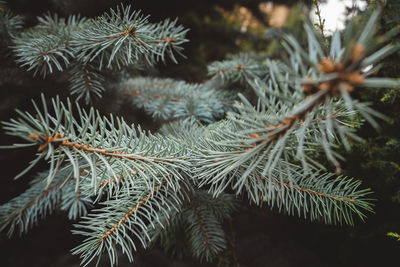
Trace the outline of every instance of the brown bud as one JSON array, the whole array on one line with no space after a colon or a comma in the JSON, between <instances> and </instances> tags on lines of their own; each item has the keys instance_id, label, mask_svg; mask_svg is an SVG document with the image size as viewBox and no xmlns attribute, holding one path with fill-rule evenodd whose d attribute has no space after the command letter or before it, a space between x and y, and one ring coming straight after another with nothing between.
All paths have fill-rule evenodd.
<instances>
[{"instance_id":1,"label":"brown bud","mask_svg":"<svg viewBox=\"0 0 400 267\"><path fill-rule=\"evenodd\" d=\"M354 89L354 87L348 83L346 82L341 82L339 85L340 87L344 89L349 93L351 93Z\"/></svg>"},{"instance_id":2,"label":"brown bud","mask_svg":"<svg viewBox=\"0 0 400 267\"><path fill-rule=\"evenodd\" d=\"M238 64L234 67L239 70L243 70L246 68L243 66Z\"/></svg>"},{"instance_id":3,"label":"brown bud","mask_svg":"<svg viewBox=\"0 0 400 267\"><path fill-rule=\"evenodd\" d=\"M323 73L330 73L335 71L335 67L334 63L331 59L327 58L325 58L321 60L319 66L318 64L318 69Z\"/></svg>"},{"instance_id":4,"label":"brown bud","mask_svg":"<svg viewBox=\"0 0 400 267\"><path fill-rule=\"evenodd\" d=\"M294 118L290 118L292 117L288 118L285 118L283 122L284 125L291 125L294 120Z\"/></svg>"},{"instance_id":5,"label":"brown bud","mask_svg":"<svg viewBox=\"0 0 400 267\"><path fill-rule=\"evenodd\" d=\"M40 135L38 133L34 132L30 133L30 135L29 133L28 138L34 141L39 141L40 139Z\"/></svg>"},{"instance_id":6,"label":"brown bud","mask_svg":"<svg viewBox=\"0 0 400 267\"><path fill-rule=\"evenodd\" d=\"M251 133L248 135L252 138L256 139L260 137L257 133Z\"/></svg>"},{"instance_id":7,"label":"brown bud","mask_svg":"<svg viewBox=\"0 0 400 267\"><path fill-rule=\"evenodd\" d=\"M165 37L162 39L168 43L176 42L176 38L173 38Z\"/></svg>"},{"instance_id":8,"label":"brown bud","mask_svg":"<svg viewBox=\"0 0 400 267\"><path fill-rule=\"evenodd\" d=\"M357 85L362 85L364 82L364 77L358 72L353 72L346 75L346 80L352 84Z\"/></svg>"},{"instance_id":9,"label":"brown bud","mask_svg":"<svg viewBox=\"0 0 400 267\"><path fill-rule=\"evenodd\" d=\"M338 62L335 67L336 71L340 72L344 70L344 64L342 62Z\"/></svg>"},{"instance_id":10,"label":"brown bud","mask_svg":"<svg viewBox=\"0 0 400 267\"><path fill-rule=\"evenodd\" d=\"M54 139L61 139L65 137L60 133L56 133L54 137Z\"/></svg>"},{"instance_id":11,"label":"brown bud","mask_svg":"<svg viewBox=\"0 0 400 267\"><path fill-rule=\"evenodd\" d=\"M37 151L40 152L44 150L46 147L47 149L48 143L46 143L41 145L40 145Z\"/></svg>"},{"instance_id":12,"label":"brown bud","mask_svg":"<svg viewBox=\"0 0 400 267\"><path fill-rule=\"evenodd\" d=\"M319 87L320 90L326 90L330 88L331 86L332 85L328 82L324 82L320 84Z\"/></svg>"},{"instance_id":13,"label":"brown bud","mask_svg":"<svg viewBox=\"0 0 400 267\"><path fill-rule=\"evenodd\" d=\"M351 59L352 61L356 61L364 57L366 51L366 47L364 45L360 44L356 44L353 49L351 55Z\"/></svg>"},{"instance_id":14,"label":"brown bud","mask_svg":"<svg viewBox=\"0 0 400 267\"><path fill-rule=\"evenodd\" d=\"M302 85L303 91L305 94L309 94L312 93L312 89L314 88L314 85L312 84L303 83Z\"/></svg>"}]
</instances>

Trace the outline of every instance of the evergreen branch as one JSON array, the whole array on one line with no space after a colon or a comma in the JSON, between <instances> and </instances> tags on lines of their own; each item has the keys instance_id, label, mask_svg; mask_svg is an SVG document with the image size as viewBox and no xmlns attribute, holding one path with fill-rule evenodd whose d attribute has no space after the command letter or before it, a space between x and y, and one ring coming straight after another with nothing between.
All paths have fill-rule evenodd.
<instances>
[{"instance_id":1,"label":"evergreen branch","mask_svg":"<svg viewBox=\"0 0 400 267\"><path fill-rule=\"evenodd\" d=\"M166 58L164 57L167 55L174 63L178 63L174 53L176 53L183 57L185 56L182 53L183 49L182 45L188 41L185 36L189 29L184 29L182 25L177 25L177 19L172 21L167 19L155 25L157 30L155 34L157 40L150 42L154 49L156 57L156 61L162 60L161 61L165 62Z\"/></svg>"},{"instance_id":2,"label":"evergreen branch","mask_svg":"<svg viewBox=\"0 0 400 267\"><path fill-rule=\"evenodd\" d=\"M177 63L176 54L182 55L182 45L188 41L185 37L188 30L177 24L177 20L172 21L168 19L157 24L148 23L148 16L144 16L139 12L131 10L130 6L122 6L94 19L82 19L78 16L71 16L66 19L60 18L56 15L47 15L38 18L39 24L14 38L13 50L21 67L26 67L28 71L33 70L35 75L39 73L44 77L56 70L61 71L70 70L71 94L76 94L78 99L84 98L88 104L94 95L99 97L104 89L104 80L100 71L105 69L119 69L135 64L135 66L147 64L151 66L160 61L166 61L168 57Z\"/></svg>"},{"instance_id":3,"label":"evergreen branch","mask_svg":"<svg viewBox=\"0 0 400 267\"><path fill-rule=\"evenodd\" d=\"M41 17L37 17L39 24L35 26L34 30L35 29L51 34L60 35L71 35L73 32L81 30L84 27L87 20L86 18L80 17L80 15L71 15L66 18L59 17L58 14L46 14Z\"/></svg>"},{"instance_id":4,"label":"evergreen branch","mask_svg":"<svg viewBox=\"0 0 400 267\"><path fill-rule=\"evenodd\" d=\"M108 184L108 183L112 183L116 182L121 179L125 179L128 175L133 175L138 174L139 170L135 170L131 172L127 175L128 174L117 176L119 177L109 179L104 181L99 184L99 187L102 187ZM143 167L141 170L142 171L144 171Z\"/></svg>"},{"instance_id":5,"label":"evergreen branch","mask_svg":"<svg viewBox=\"0 0 400 267\"><path fill-rule=\"evenodd\" d=\"M65 162L73 167L74 177L79 180L79 171L80 162L86 162L90 167L92 186L96 189L98 184L105 181L102 177L116 177L120 175L125 175L124 182L133 186L137 175L153 179L159 182L159 176L170 176L181 177L180 170L188 171L185 153L185 147L172 140L168 141L151 135L147 136L139 129L138 131L124 123L121 119L117 118L115 123L113 116L109 119L100 117L92 108L88 114L77 105L76 110L80 117L80 122L74 119L70 102L66 107L57 100L53 101L54 117L48 113L46 104L44 104L44 115L36 106L37 118L27 113L18 112L22 117L18 122L14 120L10 123L5 123L5 128L10 134L19 136L30 142L38 145L37 159L32 165L42 158L49 159L51 170L56 162L60 164ZM119 183L106 183L112 188L118 188ZM114 127L114 123L118 124L118 128ZM147 185L152 188L152 184Z\"/></svg>"},{"instance_id":6,"label":"evergreen branch","mask_svg":"<svg viewBox=\"0 0 400 267\"><path fill-rule=\"evenodd\" d=\"M132 97L132 102L140 108L144 108L145 111L154 117L166 120L175 119L194 119L203 122L210 123L223 117L228 110L232 109L231 104L233 96L226 92L219 91L215 89L213 83L210 82L202 84L188 84L182 81L178 81L170 79L144 78L128 79L121 83L120 87L124 89L124 94Z\"/></svg>"},{"instance_id":7,"label":"evergreen branch","mask_svg":"<svg viewBox=\"0 0 400 267\"><path fill-rule=\"evenodd\" d=\"M70 60L74 55L72 50L69 45L69 40L62 39L57 36L42 36L39 38L34 39L30 36L26 36L26 34L22 34L18 39L14 39L15 46L14 47L14 52L18 58L16 61L23 67L28 66L27 71L34 70L34 75L39 73L44 77L49 73L53 73L55 69L62 71L70 64Z\"/></svg>"},{"instance_id":8,"label":"evergreen branch","mask_svg":"<svg viewBox=\"0 0 400 267\"><path fill-rule=\"evenodd\" d=\"M262 60L263 58L258 58L254 55L242 53L234 56L229 57L228 59L221 62L219 61L214 62L208 65L208 71L209 75L216 79L226 82L234 82L238 81L242 83L253 80L256 77L260 78L264 78L267 74L264 69L265 66L263 65Z\"/></svg>"},{"instance_id":9,"label":"evergreen branch","mask_svg":"<svg viewBox=\"0 0 400 267\"><path fill-rule=\"evenodd\" d=\"M87 63L91 62L96 58L99 63L99 69L106 68L126 66L138 61L144 60L152 66L159 59L165 60L165 53L176 62L173 52L179 52L182 50L181 45L187 41L184 37L187 31L181 26L176 26L177 20L171 22L167 20L159 24L152 24L148 22L148 16L145 17L138 12L130 10L130 6L122 7L115 10L111 9L109 13L92 20L80 31L75 32L73 44L74 48L78 50L77 57L82 62Z\"/></svg>"},{"instance_id":10,"label":"evergreen branch","mask_svg":"<svg viewBox=\"0 0 400 267\"><path fill-rule=\"evenodd\" d=\"M183 255L189 247L193 256L202 260L211 261L220 252L226 247L226 243L221 226L224 219L230 219L232 214L238 210L239 202L234 196L227 194L222 194L216 199L204 190L198 190L194 188L188 191L187 201L185 201L180 211L171 215L164 226L165 228L158 227L150 232L154 243L159 238L161 244L166 250L170 251L175 255ZM218 227L215 230L214 226Z\"/></svg>"},{"instance_id":11,"label":"evergreen branch","mask_svg":"<svg viewBox=\"0 0 400 267\"><path fill-rule=\"evenodd\" d=\"M287 174L289 170L298 168L290 160L296 158L296 150L288 144L296 144L299 133L288 132L277 140L266 141L261 137L251 133L250 125L257 129L257 121L248 112L237 118L229 118L235 119L229 127L224 126L223 131L218 129L202 139L199 143L204 145L195 161L198 168L196 172L199 177L200 185L209 184L211 192L216 196L230 186L238 193L245 191L253 201L260 204L260 198L267 195L271 197L270 204L286 195L281 196L270 192L274 186L267 186L257 183L252 177L258 172L263 177L266 173L270 177L281 177L286 175L286 184L305 183L302 181L298 182L299 179L315 171L315 167L304 168L305 173L297 172ZM370 210L366 201L354 203L349 201L342 210L328 210L319 216L311 214L311 219L322 219L329 223L344 223L353 224L350 212L354 212L363 218L358 209L346 206L359 204L362 209ZM295 192L308 193L308 197L295 196L282 201L281 205L292 205L302 210L306 205L297 203L301 200L307 201L307 197L317 198L315 207L317 214L320 209L324 210L328 207L336 204L329 203L325 204L324 200L326 196L311 193L312 190ZM345 195L330 197L331 201L340 203L345 199L353 199L345 194L351 195L357 186L349 183L349 189L344 191ZM301 132L301 138L316 137L317 131ZM307 146L306 151L313 151L309 146L314 146L312 139L304 142ZM331 190L336 181L328 181L326 185L327 190ZM313 183L318 186L318 179L310 179L309 187ZM339 214L338 218L330 219L329 215L334 213ZM305 123L310 124L313 116L309 115ZM249 139L257 139L258 143L252 143ZM313 164L315 163L305 155L303 156ZM363 189L356 192L362 195ZM296 188L285 188L292 191ZM267 187L269 191L263 192ZM275 141L276 145L270 145ZM289 210L290 214L295 213Z\"/></svg>"},{"instance_id":12,"label":"evergreen branch","mask_svg":"<svg viewBox=\"0 0 400 267\"><path fill-rule=\"evenodd\" d=\"M76 199L77 194L75 190L76 185L71 174L71 168L62 170L55 174L52 181L49 185L44 181L48 174L47 172L39 173L34 181L32 182L31 187L22 194L16 197L0 207L0 212L1 230L9 227L8 235L11 235L18 226L20 233L27 232L33 226L38 223L39 219L44 218L47 214L51 214L55 209L68 210L70 219L74 219L83 215L86 213L86 206L90 205L91 201L87 198L82 198ZM68 201L71 196L76 200L74 206Z\"/></svg>"},{"instance_id":13,"label":"evergreen branch","mask_svg":"<svg viewBox=\"0 0 400 267\"><path fill-rule=\"evenodd\" d=\"M79 29L85 24L85 19L82 19L78 16L71 16L67 19L59 18L55 14L53 18L51 15L38 18L40 23L29 31L26 31L13 38L13 50L17 57L17 62L22 67L26 66L28 71L33 70L35 76L38 72L44 77L49 73L53 73L54 70L62 71L66 69L75 55L75 51L71 45L72 39L72 34Z\"/></svg>"},{"instance_id":14,"label":"evergreen branch","mask_svg":"<svg viewBox=\"0 0 400 267\"><path fill-rule=\"evenodd\" d=\"M280 209L291 215L297 214L299 216L303 215L305 218L310 217L311 220L322 220L326 223L340 224L344 223L354 225L353 214L355 214L362 219L365 219L364 211L372 212L372 204L364 197L372 192L368 189L360 190L357 189L362 182L340 176L332 179L333 174L318 174L314 176L301 177L296 180L288 179L266 178L258 175L265 189L262 201L266 201L272 206L276 205Z\"/></svg>"},{"instance_id":15,"label":"evergreen branch","mask_svg":"<svg viewBox=\"0 0 400 267\"><path fill-rule=\"evenodd\" d=\"M95 95L97 97L101 97L101 93L105 90L103 85L104 81L104 77L96 70L90 65L82 64L77 64L69 70L70 77L69 77L71 92L72 95L77 95L77 99L84 98L86 104L88 104L92 98L93 99L92 95Z\"/></svg>"},{"instance_id":16,"label":"evergreen branch","mask_svg":"<svg viewBox=\"0 0 400 267\"><path fill-rule=\"evenodd\" d=\"M226 240L220 223L211 210L206 207L198 205L194 203L189 203L190 208L183 212L183 216L185 219L185 233L191 245L191 250L193 255L201 260L211 261L218 253L226 249Z\"/></svg>"},{"instance_id":17,"label":"evergreen branch","mask_svg":"<svg viewBox=\"0 0 400 267\"><path fill-rule=\"evenodd\" d=\"M83 190L85 186L88 181L87 176L82 179L75 180L75 183L70 183L63 189L63 193L61 201L61 210L65 210L68 211L68 218L71 220L75 220L87 214L87 208L91 206L94 201L91 199L89 194L83 194ZM82 171L81 174L87 173L86 171Z\"/></svg>"},{"instance_id":18,"label":"evergreen branch","mask_svg":"<svg viewBox=\"0 0 400 267\"><path fill-rule=\"evenodd\" d=\"M340 115L344 117L350 114L343 109L339 102L327 111L323 108L324 112L311 112L305 121L298 121L289 128L284 124L271 123L271 122L280 120L281 115L261 108L259 112L255 111L252 106L240 105L236 106L240 114L231 113L228 117L230 123L223 125L213 131L209 131L208 135L200 137L200 149L196 164L199 166L198 173L201 178L201 184L206 181L220 182L224 177L230 173L235 173L237 169L248 168L248 171L242 174L246 176L236 176L239 180L243 180L253 171L259 168L263 170L263 175L279 172L292 165L289 161L297 159L304 159L303 166L306 170L311 171L315 167L310 168L311 159L304 153L313 151L312 146L317 147L320 141L319 130L324 127L325 121L320 122L320 118L324 117L330 120L341 129L347 125L340 126L342 123L337 116L335 117L330 116L325 113L331 114L330 110L342 110ZM276 129L266 126L277 125ZM312 126L312 122L317 125Z\"/></svg>"},{"instance_id":19,"label":"evergreen branch","mask_svg":"<svg viewBox=\"0 0 400 267\"><path fill-rule=\"evenodd\" d=\"M196 209L193 205L191 205L191 209L195 218L197 222L197 225L195 226L198 226L201 232L202 239L202 243L204 244L206 250L210 249L210 246L205 228L201 218L200 217Z\"/></svg>"},{"instance_id":20,"label":"evergreen branch","mask_svg":"<svg viewBox=\"0 0 400 267\"><path fill-rule=\"evenodd\" d=\"M226 219L230 219L232 214L237 211L239 206L239 202L234 195L229 194L225 193L220 195L216 198L208 192L204 190L197 190L192 198L192 200L196 205L201 206L208 209L213 212L214 216L221 221ZM193 203L191 207L192 209L193 205Z\"/></svg>"},{"instance_id":21,"label":"evergreen branch","mask_svg":"<svg viewBox=\"0 0 400 267\"><path fill-rule=\"evenodd\" d=\"M58 146L62 146L66 147L70 149L76 149L84 152L89 154L94 153L101 155L106 156L122 159L126 159L140 161L145 160L141 158L152 159L158 161L167 161L170 159L177 159L174 157L168 157L164 159L157 157L138 155L132 155L132 153L122 153L118 151L115 151L98 147L94 147L66 139L61 133L57 133L53 136L45 135L40 135L36 132L32 132L27 136L33 141L43 143L38 147L38 152L41 152L46 149L49 145Z\"/></svg>"},{"instance_id":22,"label":"evergreen branch","mask_svg":"<svg viewBox=\"0 0 400 267\"><path fill-rule=\"evenodd\" d=\"M80 254L82 259L82 264L87 265L95 256L101 256L102 252L107 251L112 265L116 263L116 245L120 246L122 250L128 257L131 262L133 258L132 252L137 250L137 242L146 248L151 240L147 232L158 225L162 226L164 222L163 218L168 218L171 210L179 210L181 203L180 189L176 179L171 176L160 183L150 190L148 190L145 181L138 183L136 188L133 188L127 191L126 188L121 191L119 196L104 202L104 207L100 209L97 213L92 213L81 222L75 226L74 233L83 235L88 237L84 242L73 250L73 254Z\"/></svg>"},{"instance_id":23,"label":"evergreen branch","mask_svg":"<svg viewBox=\"0 0 400 267\"><path fill-rule=\"evenodd\" d=\"M72 180L72 179L70 176L69 178L56 184L49 188L43 191L43 193L34 199L29 202L23 207L17 211L13 214L11 216L8 220L8 223L13 222L16 217L21 215L21 214L41 200L48 196L48 195L54 191L59 189L62 186Z\"/></svg>"},{"instance_id":24,"label":"evergreen branch","mask_svg":"<svg viewBox=\"0 0 400 267\"><path fill-rule=\"evenodd\" d=\"M243 104L235 106L239 114L232 113L228 117L232 124L229 129L222 131L215 131L214 134L204 139L204 149L200 151L200 155L197 160L200 167L198 171L202 181L215 181L225 180L225 175L234 174L241 168L247 169L239 180L244 181L247 175L258 168L263 169L262 176L285 170L292 160L300 160L304 169L310 172L314 169L315 161L308 156L306 152L311 152L314 147L322 147L327 157L336 167L339 174L341 169L338 161L341 157L332 149L339 140L343 142L347 149L351 148L347 138L357 139L353 127L329 116L337 110L345 110L348 116L354 118L355 110L376 126L372 116L383 117L354 100L349 96L355 87L367 85L369 80L362 71L363 62L369 56L364 44L352 45L346 58L343 54L341 59L322 58L318 60L318 55L323 55L312 31L309 31L309 54L305 53L294 38L286 37L295 51L291 51L291 61L297 63L293 65L306 64L303 61L299 62L299 55L304 55L309 63L316 64L316 78L300 79L294 90L302 89L306 98L298 104L282 103L277 107L270 107L275 101L269 101L266 93L279 90L256 88L260 103L256 110L250 102L241 96ZM284 91L288 83L277 80L267 84L266 87L280 87ZM393 81L380 80L380 86L393 85L399 82ZM303 73L299 67L295 67L294 71L298 72L295 76ZM365 27L361 33L362 37L370 29ZM376 15L371 17L367 25L376 19ZM285 75L285 81L289 80L291 76ZM323 121L318 121L321 116L327 119ZM271 71L271 79L274 79L274 71ZM337 101L339 95L343 100ZM368 32L369 38L373 36Z\"/></svg>"},{"instance_id":25,"label":"evergreen branch","mask_svg":"<svg viewBox=\"0 0 400 267\"><path fill-rule=\"evenodd\" d=\"M106 14L90 21L82 31L75 32L74 37L74 46L80 51L77 53L78 59L86 63L93 61L98 56L101 69L106 59L107 68L111 68L111 62L115 59L117 63L122 62L122 66L130 64L135 60L139 60L139 54L150 53L149 46L144 42L139 46L134 45L140 40L145 39L155 30L147 23L147 17L143 17L139 12L130 12L130 6L125 7L121 5L121 10L119 7L115 10L111 9L110 14Z\"/></svg>"},{"instance_id":26,"label":"evergreen branch","mask_svg":"<svg viewBox=\"0 0 400 267\"><path fill-rule=\"evenodd\" d=\"M181 120L162 125L164 126L158 131L161 136L167 136L170 138L176 139L178 142L183 143L194 149L197 149L198 139L205 136L207 131L214 128L213 126L218 125L223 122L223 121L210 124L206 127L196 121L190 120Z\"/></svg>"},{"instance_id":27,"label":"evergreen branch","mask_svg":"<svg viewBox=\"0 0 400 267\"><path fill-rule=\"evenodd\" d=\"M316 9L315 14L317 17L319 22L314 24L319 30L320 30L323 41L322 49L324 50L326 56L327 55L328 55L326 48L327 41L324 30L325 19L322 19L321 14L321 12L318 0L313 0L313 3Z\"/></svg>"},{"instance_id":28,"label":"evergreen branch","mask_svg":"<svg viewBox=\"0 0 400 267\"><path fill-rule=\"evenodd\" d=\"M141 199L139 203L136 204L129 212L125 214L125 216L116 223L113 227L102 236L100 238L98 241L100 243L104 241L107 238L116 230L120 227L121 224L125 224L123 223L134 213L135 213L138 208L144 205L149 198L158 191L161 186L165 185L167 181L165 180L163 180L161 184L157 186L153 189L153 192L151 192Z\"/></svg>"},{"instance_id":29,"label":"evergreen branch","mask_svg":"<svg viewBox=\"0 0 400 267\"><path fill-rule=\"evenodd\" d=\"M13 15L14 14L10 11L4 8L0 8L0 35L2 38L1 43L2 41L5 46L9 43L10 39L15 37L20 29L22 29L23 22L21 18L21 17Z\"/></svg>"},{"instance_id":30,"label":"evergreen branch","mask_svg":"<svg viewBox=\"0 0 400 267\"><path fill-rule=\"evenodd\" d=\"M390 79L370 78L371 72L365 72L364 68L379 61L394 51L392 44L377 50L382 43L375 35L378 13L374 13L363 25L352 26L344 32L345 38L336 32L332 38L328 57L311 27L305 26L308 39L308 51L304 49L294 37L286 35L283 45L288 55L286 63L267 60L264 56L246 55L233 56L226 61L213 63L208 69L215 78L208 82L192 85L174 80L145 78L127 80L119 85L134 103L156 118L169 119L186 119L163 127L161 133L154 135L128 125L121 118L103 117L92 109L87 112L78 106L74 110L69 100L66 105L57 100L52 100L52 110L48 110L44 97L41 111L34 102L35 114L18 111L20 118L3 124L8 134L23 138L27 144L17 144L13 147L38 146L36 158L18 177L25 173L43 158L50 163L50 171L41 178L40 193L35 189L1 207L7 215L4 223L13 229L25 216L29 219L19 224L26 227L40 215L57 206L69 210L69 218L76 218L86 212L85 197L92 196L103 205L76 225L75 233L82 234L88 238L74 250L74 254L80 254L83 264L87 264L107 250L112 266L117 262L117 246L132 260L134 252L139 244L146 247L159 236L164 247L179 243L170 240L182 226L194 257L210 261L227 246L222 225L223 220L228 219L238 206L235 196L223 193L228 187L236 194L246 194L250 200L260 205L266 203L287 213L335 224L354 224L354 214L364 220L364 212L372 210L368 189L359 189L360 182L344 177L320 172L324 167L313 158L322 150L340 173L339 159L344 159L334 150L341 142L349 150L349 139L359 139L353 132L362 117L377 126L374 117L384 117L364 104L354 100L351 95L356 87L373 87L398 86L398 82ZM83 22L74 18L64 20L49 16L40 19L40 24L16 39L15 51L19 51L19 63L45 75L56 67L60 70L70 66L70 58L75 60L71 73L73 91L88 102L91 93L100 94L103 87L100 71L105 68L114 69L136 63L152 65L168 57L176 62L174 55L181 52L187 30L168 20L153 25L138 12L131 12L129 7L122 7L98 18ZM243 96L239 95L241 102L232 106L232 97L218 90L222 85L238 81L252 87L257 98L256 106ZM61 165L67 173L61 181L57 181ZM228 110L226 120L206 126L201 124L214 122L224 117ZM201 190L201 186L207 186L208 192Z\"/></svg>"},{"instance_id":31,"label":"evergreen branch","mask_svg":"<svg viewBox=\"0 0 400 267\"><path fill-rule=\"evenodd\" d=\"M183 223L182 211L181 209L178 211L173 211L168 217L160 219L162 221L166 223L162 227L160 226L153 229L150 229L149 234L151 236L152 244L156 244L159 239L160 244L164 250L168 252L174 256L181 256L185 254L188 250L187 241L182 231L184 227L182 223Z\"/></svg>"}]
</instances>

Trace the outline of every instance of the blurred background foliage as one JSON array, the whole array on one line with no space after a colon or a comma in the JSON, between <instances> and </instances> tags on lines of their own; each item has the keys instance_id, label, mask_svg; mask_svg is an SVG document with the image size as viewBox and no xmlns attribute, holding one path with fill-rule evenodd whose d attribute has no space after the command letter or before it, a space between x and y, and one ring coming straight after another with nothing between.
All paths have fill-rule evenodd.
<instances>
[{"instance_id":1,"label":"blurred background foliage","mask_svg":"<svg viewBox=\"0 0 400 267\"><path fill-rule=\"evenodd\" d=\"M387 122L381 122L382 129L377 133L367 123L359 128L359 135L365 138L365 142L355 144L352 151L346 154L343 169L344 174L362 179L366 187L372 187L376 201L375 214L370 215L365 223L360 222L354 227L337 227L308 222L301 219L282 215L275 211L244 205L231 223L226 226L226 234L231 246L214 264L201 264L189 258L184 254L179 258L172 258L157 248L142 252L134 266L336 266L385 266L398 260L400 247L396 240L387 236L387 232L400 232L400 91L393 89L363 89L355 91L358 98L372 103L374 108L390 117ZM94 17L122 2L151 15L150 20L157 21L169 17L178 17L180 23L190 30L187 36L190 42L184 46L187 59L181 58L179 63L160 64L151 75L181 79L190 82L200 82L207 79L207 63L224 59L227 55L243 52L259 53L281 60L283 55L279 40L283 33L290 33L304 41L303 22L309 16L313 0L298 1L294 0L261 1L257 0L176 0L165 1L125 0L8 0L7 7L22 17L27 28L37 23L36 17L46 12L57 13L62 16L79 13L84 16ZM1 252L5 257L5 266L26 266L27 261L32 266L77 266L79 260L66 252L80 241L69 233L70 224L57 214L20 239L16 238L9 240L3 232L0 237ZM0 81L0 121L12 117L14 108L27 109L31 98L37 99L42 91L49 97L58 94L64 97L69 94L67 89L68 77L62 73L52 75L45 80L17 67L6 43L1 42ZM2 185L0 189L0 202L4 203L27 188L28 179L21 179L15 182L11 179L32 156L28 152L0 150L0 163L2 167ZM112 90L107 90L105 96L93 104L104 112L124 116L128 122L134 122L153 130L157 129L151 119L142 112L125 105ZM370 0L368 5L384 7L380 23L381 31L385 32L400 26L400 0ZM377 76L400 77L400 51L387 59ZM14 139L0 132L1 144L13 143ZM387 40L400 46L400 36ZM119 266L128 266L126 259L122 258ZM39 166L27 175L31 175L40 170ZM355 11L348 8L348 15ZM56 237L59 242L53 243Z\"/></svg>"}]
</instances>

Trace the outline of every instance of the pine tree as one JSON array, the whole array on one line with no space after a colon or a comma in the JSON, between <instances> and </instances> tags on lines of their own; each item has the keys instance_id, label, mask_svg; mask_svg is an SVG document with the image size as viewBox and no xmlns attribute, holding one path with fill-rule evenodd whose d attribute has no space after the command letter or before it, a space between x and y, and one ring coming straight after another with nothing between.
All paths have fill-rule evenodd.
<instances>
[{"instance_id":1,"label":"pine tree","mask_svg":"<svg viewBox=\"0 0 400 267\"><path fill-rule=\"evenodd\" d=\"M39 25L21 32L21 20L8 12L1 11L2 35L12 42L11 49L21 67L45 77L55 72L68 72L73 100L85 99L85 107L70 100L48 99L42 94L42 104L33 103L35 113L17 111L18 117L2 124L8 134L22 138L25 142L3 148L37 147L36 157L16 178L23 176L40 161L47 161L50 169L38 174L27 191L0 207L1 230L8 229L9 234L26 232L48 214L58 209L68 211L68 219L79 220L71 231L87 238L71 252L80 256L83 266L100 259L101 255L108 254L111 265L117 264L120 250L132 261L138 247L149 248L157 241L167 250L176 250L178 232L182 231L194 258L210 261L228 246L222 225L238 210L241 199L260 206L267 205L284 213L330 224L354 224L355 217L364 220L367 212L374 212L370 189L360 187L361 181L341 175L339 145L350 151L352 142L361 141L354 131L365 120L378 129L377 119L386 117L353 97L353 92L367 87L394 88L400 86L397 80L372 77L381 66L379 62L396 50L390 41L396 30L377 36L377 22L379 11L369 11L367 16L351 21L343 32L336 32L326 43L308 21L303 25L308 38L306 46L290 35L284 35L281 41L286 53L286 60L273 60L264 55L240 54L209 65L210 80L199 84L158 77L131 77L132 70L152 68L157 62L176 61L181 54L187 31L175 19L151 24L149 18L127 6L120 6L97 18L88 19L75 16L60 19L56 14L39 17ZM158 133L149 133L112 115L105 117L88 105L100 97L105 89L117 91L156 119L166 121ZM235 92L226 89L234 83L252 91ZM335 173L329 172L329 163L335 167Z\"/></svg>"}]
</instances>

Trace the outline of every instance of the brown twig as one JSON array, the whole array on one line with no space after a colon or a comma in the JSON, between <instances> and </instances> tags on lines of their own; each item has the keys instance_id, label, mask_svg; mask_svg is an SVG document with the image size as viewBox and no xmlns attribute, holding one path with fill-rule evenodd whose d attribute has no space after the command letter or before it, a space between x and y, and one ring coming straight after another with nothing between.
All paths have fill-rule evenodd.
<instances>
[{"instance_id":1,"label":"brown twig","mask_svg":"<svg viewBox=\"0 0 400 267\"><path fill-rule=\"evenodd\" d=\"M284 118L282 122L278 124L273 124L266 127L271 134L266 137L264 141L271 142L277 140L282 136L299 121L304 121L308 113L314 109L315 107L324 102L327 97L332 97L340 94L340 88L344 88L349 94L353 91L355 86L363 85L364 81L364 78L359 71L348 71L341 61L336 64L330 58L324 58L320 60L318 68L322 74L337 74L334 79L318 84L317 84L310 78L306 78L304 83L302 84L304 93L310 95L303 101L309 101L309 99L316 98L312 104L307 108L288 117ZM353 62L358 61L365 56L365 47L361 45L356 45L353 49L351 58ZM252 133L248 136L257 139L260 137L257 133Z\"/></svg>"},{"instance_id":2,"label":"brown twig","mask_svg":"<svg viewBox=\"0 0 400 267\"><path fill-rule=\"evenodd\" d=\"M342 197L333 195L331 194L327 194L308 189L302 188L298 186L293 185L289 185L291 184L285 182L281 182L275 179L270 179L268 180L280 186L281 186L285 187L289 189L294 189L294 190L303 192L311 195L315 195L326 198L330 198L342 201L349 203L357 203L357 199L347 198ZM258 176L258 178L265 182L266 179L264 177L260 176Z\"/></svg>"},{"instance_id":3,"label":"brown twig","mask_svg":"<svg viewBox=\"0 0 400 267\"><path fill-rule=\"evenodd\" d=\"M207 235L205 230L204 225L198 213L197 212L196 208L194 207L193 202L190 202L190 206L195 216L200 228L202 235L203 240L203 244L208 247L210 247Z\"/></svg>"},{"instance_id":4,"label":"brown twig","mask_svg":"<svg viewBox=\"0 0 400 267\"><path fill-rule=\"evenodd\" d=\"M67 43L60 45L54 48L44 52L41 52L40 55L42 57L46 56L50 53L52 53L58 51L58 50L69 46L70 45L67 41Z\"/></svg>"},{"instance_id":5,"label":"brown twig","mask_svg":"<svg viewBox=\"0 0 400 267\"><path fill-rule=\"evenodd\" d=\"M43 199L51 193L62 187L65 184L71 181L72 180L72 176L67 179L51 187L46 190L41 194L37 197L31 201L26 204L25 206L14 213L13 214L8 220L8 222L10 222L14 220L18 215L24 212L29 208L36 204L38 202Z\"/></svg>"},{"instance_id":6,"label":"brown twig","mask_svg":"<svg viewBox=\"0 0 400 267\"><path fill-rule=\"evenodd\" d=\"M144 158L148 159L152 159L156 161L166 161L176 159L178 159L174 157L170 157L163 159L155 157L151 157L140 155L135 156L129 153L123 153L116 151L107 151L106 149L98 148L86 145L83 145L76 142L71 141L65 138L62 133L57 133L53 136L44 135L42 136L35 132L31 132L28 136L31 140L41 143L37 151L40 152L47 148L49 144L55 144L67 147L71 149L74 148L83 151L87 153L91 153L123 159L136 160L143 161Z\"/></svg>"},{"instance_id":7,"label":"brown twig","mask_svg":"<svg viewBox=\"0 0 400 267\"><path fill-rule=\"evenodd\" d=\"M326 47L327 43L327 40L324 31L324 22L326 21L321 18L321 13L318 0L313 0L313 4L314 4L316 8L316 12L314 13L317 15L319 22L320 23L315 23L315 24L319 29L321 32L322 37L323 39L323 43L322 48L324 52L325 56L328 56L328 52Z\"/></svg>"},{"instance_id":8,"label":"brown twig","mask_svg":"<svg viewBox=\"0 0 400 267\"><path fill-rule=\"evenodd\" d=\"M159 190L161 186L165 185L167 182L167 180L163 180L161 184L156 186L153 190L153 191L148 194L143 198L141 199L139 203L136 204L130 211L125 214L123 218L118 221L112 228L99 238L98 242L100 243L102 242L115 231L123 224L124 224L127 219L139 208L145 204L149 198Z\"/></svg>"},{"instance_id":9,"label":"brown twig","mask_svg":"<svg viewBox=\"0 0 400 267\"><path fill-rule=\"evenodd\" d=\"M107 38L107 40L110 40L122 37L128 37L126 36L130 35L134 37L136 37L136 32L135 34L136 28L132 26L134 25L129 25L129 26L123 33L113 36Z\"/></svg>"}]
</instances>

